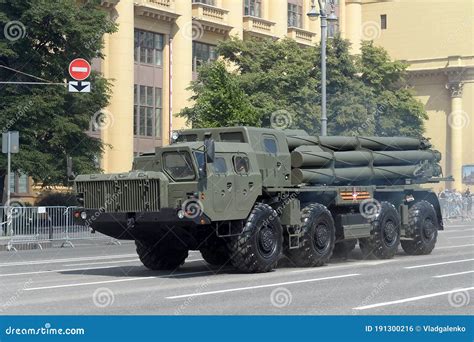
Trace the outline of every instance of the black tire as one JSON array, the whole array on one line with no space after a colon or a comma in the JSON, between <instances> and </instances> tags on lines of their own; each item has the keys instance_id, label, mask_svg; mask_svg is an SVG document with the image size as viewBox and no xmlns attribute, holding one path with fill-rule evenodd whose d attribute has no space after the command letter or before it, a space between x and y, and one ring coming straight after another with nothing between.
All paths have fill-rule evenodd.
<instances>
[{"instance_id":1,"label":"black tire","mask_svg":"<svg viewBox=\"0 0 474 342\"><path fill-rule=\"evenodd\" d=\"M229 253L227 247L224 243L222 244L217 244L213 246L208 247L204 247L200 249L201 254L204 260L211 265L218 266L222 266L230 261L229 257Z\"/></svg>"},{"instance_id":2,"label":"black tire","mask_svg":"<svg viewBox=\"0 0 474 342\"><path fill-rule=\"evenodd\" d=\"M354 250L357 244L357 239L352 239L354 240L347 240L341 241L336 243L334 248L332 257L337 258L343 258L347 259L349 254Z\"/></svg>"},{"instance_id":3,"label":"black tire","mask_svg":"<svg viewBox=\"0 0 474 342\"><path fill-rule=\"evenodd\" d=\"M281 254L282 249L283 231L282 227L276 212L269 205L261 203L257 203L254 207L246 222L243 232L239 236L233 237L228 240L228 249L232 265L240 271L248 273L259 273L272 271L276 266Z\"/></svg>"},{"instance_id":4,"label":"black tire","mask_svg":"<svg viewBox=\"0 0 474 342\"><path fill-rule=\"evenodd\" d=\"M287 251L287 256L295 266L302 267L314 267L323 265L331 258L335 244L335 225L331 214L327 208L321 204L311 204L304 208L301 213L301 218L303 223L301 229L300 248L292 249Z\"/></svg>"},{"instance_id":5,"label":"black tire","mask_svg":"<svg viewBox=\"0 0 474 342\"><path fill-rule=\"evenodd\" d=\"M359 245L364 257L367 257L381 259L388 259L393 258L397 251L400 243L400 216L394 205L388 202L380 202L380 210L375 217L370 219L372 227L371 233L371 237L359 239Z\"/></svg>"},{"instance_id":6,"label":"black tire","mask_svg":"<svg viewBox=\"0 0 474 342\"><path fill-rule=\"evenodd\" d=\"M437 241L438 231L438 222L436 212L432 204L426 201L421 201L414 204L409 210L409 225L413 239L414 240L402 240L401 243L403 250L410 255L426 255L431 253L435 247Z\"/></svg>"},{"instance_id":7,"label":"black tire","mask_svg":"<svg viewBox=\"0 0 474 342\"><path fill-rule=\"evenodd\" d=\"M188 250L172 250L168 248L164 248L163 244L141 240L136 240L136 250L140 260L144 266L151 270L174 270L184 264L185 260L188 256Z\"/></svg>"}]
</instances>

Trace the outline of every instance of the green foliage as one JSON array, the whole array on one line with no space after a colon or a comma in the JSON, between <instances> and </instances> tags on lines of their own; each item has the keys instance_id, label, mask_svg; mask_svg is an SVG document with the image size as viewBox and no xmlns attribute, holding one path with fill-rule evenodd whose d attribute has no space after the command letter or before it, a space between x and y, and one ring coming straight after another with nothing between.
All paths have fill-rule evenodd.
<instances>
[{"instance_id":1,"label":"green foliage","mask_svg":"<svg viewBox=\"0 0 474 342\"><path fill-rule=\"evenodd\" d=\"M201 68L197 79L192 86L196 90L199 95L191 97L195 102L193 109L185 108L182 113L195 128L206 127L217 127L221 125L227 126L244 125L254 126L260 124L255 110L251 105L249 99L240 87L235 74L227 72L225 65L221 62L215 62L217 63L205 65Z\"/></svg>"},{"instance_id":2,"label":"green foliage","mask_svg":"<svg viewBox=\"0 0 474 342\"><path fill-rule=\"evenodd\" d=\"M66 155L72 156L76 173L99 172L94 162L103 150L102 142L87 135L92 115L108 105L110 93L110 83L99 74L93 72L90 78L92 89L90 94L69 94L66 87L59 85L0 85L0 125L3 131L16 130L20 131L20 152L12 158L12 170L28 174L44 185L66 183ZM68 79L68 66L71 60L80 57L90 61L102 57L101 52L103 45L102 37L104 33L113 33L116 29L115 24L108 19L107 13L99 8L100 0L88 1L83 4L73 0L40 1L10 0L6 2L0 2L0 16L1 32L14 21L19 21L24 26L16 25L22 31L16 40L5 34L0 40L0 64L36 76L53 83L62 83ZM0 67L0 79L21 82L33 82L39 80ZM0 172L5 173L6 162L5 156L0 155Z\"/></svg>"},{"instance_id":3,"label":"green foliage","mask_svg":"<svg viewBox=\"0 0 474 342\"><path fill-rule=\"evenodd\" d=\"M221 57L219 61L206 64L199 70L199 79L191 85L195 103L193 107L187 108L180 113L195 127L211 126L228 126L228 122L237 123L259 122L263 127L281 127L281 121L275 122L274 115L285 113L284 128L302 128L313 134L319 134L321 112L320 108L321 100L320 47L301 47L292 39L274 40L241 40L234 38L219 43L218 50ZM423 120L427 118L423 107L414 97L405 79L407 65L398 61L391 61L385 50L375 46L370 42L363 42L361 56L353 56L349 54L350 43L337 37L328 41L327 54L327 86L328 132L332 135L399 135L420 136L423 132ZM216 82L217 73L222 80L231 80L232 89L227 82ZM238 95L226 97L225 93L229 88ZM240 98L241 103L236 103L235 98ZM226 111L227 106L233 109ZM231 66L224 69L224 65Z\"/></svg>"}]
</instances>

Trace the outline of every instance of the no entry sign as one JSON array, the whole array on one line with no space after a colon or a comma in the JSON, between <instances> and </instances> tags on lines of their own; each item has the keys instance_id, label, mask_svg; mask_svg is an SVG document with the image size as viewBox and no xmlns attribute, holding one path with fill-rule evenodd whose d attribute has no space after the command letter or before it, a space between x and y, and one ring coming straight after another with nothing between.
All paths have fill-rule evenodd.
<instances>
[{"instance_id":1,"label":"no entry sign","mask_svg":"<svg viewBox=\"0 0 474 342\"><path fill-rule=\"evenodd\" d=\"M89 63L85 59L79 58L77 58L72 61L69 66L69 73L72 78L78 81L80 81L84 80L88 77L89 77L91 71L91 67Z\"/></svg>"}]
</instances>

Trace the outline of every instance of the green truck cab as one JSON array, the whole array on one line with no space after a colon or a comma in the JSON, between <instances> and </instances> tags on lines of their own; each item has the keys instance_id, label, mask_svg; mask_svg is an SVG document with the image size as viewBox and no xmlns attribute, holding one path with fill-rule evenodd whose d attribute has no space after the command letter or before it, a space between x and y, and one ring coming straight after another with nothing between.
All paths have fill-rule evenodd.
<instances>
[{"instance_id":1,"label":"green truck cab","mask_svg":"<svg viewBox=\"0 0 474 342\"><path fill-rule=\"evenodd\" d=\"M307 267L324 265L333 254L347 254L358 242L364 255L385 258L393 258L400 244L408 254L429 254L436 244L437 232L443 225L439 203L435 194L420 185L438 181L440 153L430 150L425 140L405 138L389 138L311 137L302 131L287 131L250 127L192 129L180 132L171 145L157 148L155 152L136 157L130 173L82 175L75 178L75 189L82 206L75 215L77 221L116 239L135 240L139 257L145 266L153 270L174 269L183 264L190 250L199 250L209 264L221 266L230 263L242 272L264 272L273 270L281 258L287 258L294 266Z\"/></svg>"}]
</instances>

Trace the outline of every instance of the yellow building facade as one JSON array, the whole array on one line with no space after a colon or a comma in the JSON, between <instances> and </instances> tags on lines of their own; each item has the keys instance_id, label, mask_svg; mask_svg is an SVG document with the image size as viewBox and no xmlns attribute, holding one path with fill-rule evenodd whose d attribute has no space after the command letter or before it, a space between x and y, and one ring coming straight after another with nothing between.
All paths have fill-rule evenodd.
<instances>
[{"instance_id":1,"label":"yellow building facade","mask_svg":"<svg viewBox=\"0 0 474 342\"><path fill-rule=\"evenodd\" d=\"M110 106L103 113L107 117L107 124L94 132L109 146L101 160L101 166L107 172L120 172L130 170L134 154L151 151L154 147L169 143L170 132L186 127L184 120L175 115L188 105L191 93L187 90L199 64L215 58L215 44L234 35L244 39L252 36L276 39L289 37L304 45L311 45L320 40L320 21L310 21L306 15L312 5L310 0L102 0L102 6L119 25L118 32L104 37L106 59L95 62L93 66L113 82ZM410 65L410 81L429 115L426 125L426 134L443 154L442 165L446 175L453 175L457 181L450 186L461 190L462 166L474 165L474 28L474 0L395 0L391 1L351 0L328 1L328 10L333 8L339 18L336 29L352 43L352 53L359 53L361 40L371 40L387 49L392 58L406 60Z\"/></svg>"}]
</instances>

